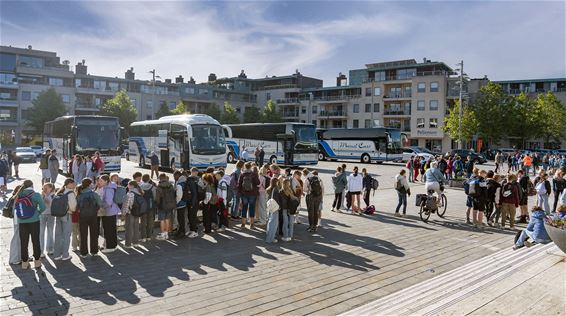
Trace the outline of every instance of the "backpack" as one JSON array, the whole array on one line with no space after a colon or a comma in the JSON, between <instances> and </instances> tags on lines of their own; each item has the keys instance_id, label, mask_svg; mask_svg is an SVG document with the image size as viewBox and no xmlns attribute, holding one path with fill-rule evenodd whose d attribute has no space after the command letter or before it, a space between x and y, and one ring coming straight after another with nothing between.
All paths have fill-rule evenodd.
<instances>
[{"instance_id":1,"label":"backpack","mask_svg":"<svg viewBox=\"0 0 566 316\"><path fill-rule=\"evenodd\" d=\"M369 215L373 215L375 212L375 206L373 205L371 205L367 207L363 212L364 214Z\"/></svg>"},{"instance_id":2,"label":"backpack","mask_svg":"<svg viewBox=\"0 0 566 316\"><path fill-rule=\"evenodd\" d=\"M319 177L318 176L314 176L310 178L308 178L308 179L310 186L310 195L317 197L322 195L322 188Z\"/></svg>"},{"instance_id":3,"label":"backpack","mask_svg":"<svg viewBox=\"0 0 566 316\"><path fill-rule=\"evenodd\" d=\"M505 198L507 198L512 195L513 191L513 184L511 183L506 183L503 187L501 191L501 196Z\"/></svg>"},{"instance_id":4,"label":"backpack","mask_svg":"<svg viewBox=\"0 0 566 316\"><path fill-rule=\"evenodd\" d=\"M142 196L134 193L134 196L133 203L130 210L130 214L135 217L140 217L147 213L149 211L149 207L145 197Z\"/></svg>"},{"instance_id":5,"label":"backpack","mask_svg":"<svg viewBox=\"0 0 566 316\"><path fill-rule=\"evenodd\" d=\"M527 188L526 192L528 196L535 196L536 194L537 193L533 183L530 179L528 180L527 181Z\"/></svg>"},{"instance_id":6,"label":"backpack","mask_svg":"<svg viewBox=\"0 0 566 316\"><path fill-rule=\"evenodd\" d=\"M409 160L408 162L407 160L406 167L408 169L410 169L412 167L411 162L411 160Z\"/></svg>"},{"instance_id":7,"label":"backpack","mask_svg":"<svg viewBox=\"0 0 566 316\"><path fill-rule=\"evenodd\" d=\"M480 182L479 178L473 177L468 181L468 192L467 190L466 194L472 197L478 197L480 194Z\"/></svg>"},{"instance_id":8,"label":"backpack","mask_svg":"<svg viewBox=\"0 0 566 316\"><path fill-rule=\"evenodd\" d=\"M16 197L15 195L11 197L3 208L2 211L2 216L12 219L14 215L13 213Z\"/></svg>"},{"instance_id":9,"label":"backpack","mask_svg":"<svg viewBox=\"0 0 566 316\"><path fill-rule=\"evenodd\" d=\"M148 206L149 210L153 210L155 206L154 198L153 193L153 185L147 190L143 190L143 198L145 199Z\"/></svg>"},{"instance_id":10,"label":"backpack","mask_svg":"<svg viewBox=\"0 0 566 316\"><path fill-rule=\"evenodd\" d=\"M117 187L115 190L113 198L113 202L119 206L121 206L124 202L126 198L127 192L127 188L124 186L117 186Z\"/></svg>"},{"instance_id":11,"label":"backpack","mask_svg":"<svg viewBox=\"0 0 566 316\"><path fill-rule=\"evenodd\" d=\"M551 193L552 188L551 187L550 182L547 180L545 180L544 183L546 191L546 192L549 196Z\"/></svg>"},{"instance_id":12,"label":"backpack","mask_svg":"<svg viewBox=\"0 0 566 316\"><path fill-rule=\"evenodd\" d=\"M499 186L497 182L493 180L494 181L489 181L487 184L487 192L489 201L493 202L495 201L495 197L496 191Z\"/></svg>"},{"instance_id":13,"label":"backpack","mask_svg":"<svg viewBox=\"0 0 566 316\"><path fill-rule=\"evenodd\" d=\"M400 193L404 188L404 187L401 181L401 178L398 178L396 181L395 186L395 190L399 191Z\"/></svg>"},{"instance_id":14,"label":"backpack","mask_svg":"<svg viewBox=\"0 0 566 316\"><path fill-rule=\"evenodd\" d=\"M289 214L294 215L296 215L298 212L298 208L300 204L300 200L296 197L294 196L292 196L289 198L288 205Z\"/></svg>"},{"instance_id":15,"label":"backpack","mask_svg":"<svg viewBox=\"0 0 566 316\"><path fill-rule=\"evenodd\" d=\"M192 197L191 186L189 182L190 181L194 182L194 180L190 178L189 178L184 182L180 182L179 184L181 185L182 189L182 196L181 200L188 202L192 202Z\"/></svg>"},{"instance_id":16,"label":"backpack","mask_svg":"<svg viewBox=\"0 0 566 316\"><path fill-rule=\"evenodd\" d=\"M51 204L51 215L57 217L62 217L66 215L67 215L69 207L68 200L68 195L73 192L71 191L68 192L63 194L58 194L53 197Z\"/></svg>"},{"instance_id":17,"label":"backpack","mask_svg":"<svg viewBox=\"0 0 566 316\"><path fill-rule=\"evenodd\" d=\"M175 189L171 186L170 186L166 188L159 187L156 189L160 190L161 194L161 198L159 208L159 210L164 211L170 211L175 209L177 204L176 202Z\"/></svg>"},{"instance_id":18,"label":"backpack","mask_svg":"<svg viewBox=\"0 0 566 316\"><path fill-rule=\"evenodd\" d=\"M78 201L78 205L80 212L81 216L86 216L88 217L97 216L98 210L100 207L97 202L93 196L96 193L91 192L85 193L81 193L79 196Z\"/></svg>"},{"instance_id":19,"label":"backpack","mask_svg":"<svg viewBox=\"0 0 566 316\"><path fill-rule=\"evenodd\" d=\"M242 185L241 187L243 192L252 192L254 188L253 183L252 173L244 173L246 174L242 174Z\"/></svg>"},{"instance_id":20,"label":"backpack","mask_svg":"<svg viewBox=\"0 0 566 316\"><path fill-rule=\"evenodd\" d=\"M234 171L230 177L229 187L231 191L236 192L237 192L238 188L239 175L235 172Z\"/></svg>"},{"instance_id":21,"label":"backpack","mask_svg":"<svg viewBox=\"0 0 566 316\"><path fill-rule=\"evenodd\" d=\"M16 198L15 205L15 209L18 219L22 219L24 220L33 217L37 209L34 205L32 200L31 197L34 193L33 191L28 194L23 196L19 196Z\"/></svg>"},{"instance_id":22,"label":"backpack","mask_svg":"<svg viewBox=\"0 0 566 316\"><path fill-rule=\"evenodd\" d=\"M379 185L379 181L377 179L373 178L371 178L371 183L370 181L371 187L374 191L378 189Z\"/></svg>"},{"instance_id":23,"label":"backpack","mask_svg":"<svg viewBox=\"0 0 566 316\"><path fill-rule=\"evenodd\" d=\"M42 169L48 169L48 157L44 155L40 160L39 168Z\"/></svg>"},{"instance_id":24,"label":"backpack","mask_svg":"<svg viewBox=\"0 0 566 316\"><path fill-rule=\"evenodd\" d=\"M226 201L223 202L227 204L228 204L228 202L232 200L233 196L233 192L229 186L229 183L225 182L227 181L220 180L218 185L218 189L219 189L222 191L226 191Z\"/></svg>"}]
</instances>

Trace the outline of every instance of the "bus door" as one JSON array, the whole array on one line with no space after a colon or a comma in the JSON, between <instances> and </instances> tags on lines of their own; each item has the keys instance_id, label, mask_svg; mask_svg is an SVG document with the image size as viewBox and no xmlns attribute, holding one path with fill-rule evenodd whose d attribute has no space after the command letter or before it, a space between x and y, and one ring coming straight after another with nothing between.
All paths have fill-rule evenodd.
<instances>
[{"instance_id":1,"label":"bus door","mask_svg":"<svg viewBox=\"0 0 566 316\"><path fill-rule=\"evenodd\" d=\"M376 142L378 153L379 160L386 160L387 156L387 139L385 138L378 138L378 140Z\"/></svg>"},{"instance_id":2,"label":"bus door","mask_svg":"<svg viewBox=\"0 0 566 316\"><path fill-rule=\"evenodd\" d=\"M169 150L174 153L175 164L180 163L181 167L187 169L189 160L189 152L190 152L188 144L188 140L186 131L171 131L171 137L172 141L169 145ZM176 161L175 157L178 152L180 161ZM175 167L174 165L170 167Z\"/></svg>"},{"instance_id":3,"label":"bus door","mask_svg":"<svg viewBox=\"0 0 566 316\"><path fill-rule=\"evenodd\" d=\"M281 142L283 146L284 160L284 165L293 165L294 159L294 152L295 146L294 135L284 134L278 134L277 137L278 143Z\"/></svg>"},{"instance_id":4,"label":"bus door","mask_svg":"<svg viewBox=\"0 0 566 316\"><path fill-rule=\"evenodd\" d=\"M160 152L158 154L157 152L160 161L160 165L166 168L170 167L174 167L170 165L170 150L168 144L169 146L168 135L169 131L167 130L160 130L162 129L158 130L158 135L157 144Z\"/></svg>"},{"instance_id":5,"label":"bus door","mask_svg":"<svg viewBox=\"0 0 566 316\"><path fill-rule=\"evenodd\" d=\"M63 162L61 168L64 172L70 173L71 171L72 170L68 170L69 166L68 162L72 159L71 155L72 155L70 148L71 150L70 142L71 138L67 137L63 137L63 153L62 151Z\"/></svg>"}]
</instances>

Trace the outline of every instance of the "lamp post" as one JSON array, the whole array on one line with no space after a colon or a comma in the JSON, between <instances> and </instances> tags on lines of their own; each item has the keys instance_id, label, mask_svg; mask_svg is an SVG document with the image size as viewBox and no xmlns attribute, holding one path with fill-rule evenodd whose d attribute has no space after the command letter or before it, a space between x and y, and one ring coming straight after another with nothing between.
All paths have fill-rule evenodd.
<instances>
[{"instance_id":1,"label":"lamp post","mask_svg":"<svg viewBox=\"0 0 566 316\"><path fill-rule=\"evenodd\" d=\"M463 65L464 65L463 60L458 64L460 73L459 78L459 114L458 135L458 149L462 149L462 128L463 106L463 82L464 78Z\"/></svg>"},{"instance_id":2,"label":"lamp post","mask_svg":"<svg viewBox=\"0 0 566 316\"><path fill-rule=\"evenodd\" d=\"M148 72L152 74L152 104L151 115L152 121L154 118L155 110L155 103L156 85L156 78L161 78L160 76L156 76L155 68Z\"/></svg>"}]
</instances>

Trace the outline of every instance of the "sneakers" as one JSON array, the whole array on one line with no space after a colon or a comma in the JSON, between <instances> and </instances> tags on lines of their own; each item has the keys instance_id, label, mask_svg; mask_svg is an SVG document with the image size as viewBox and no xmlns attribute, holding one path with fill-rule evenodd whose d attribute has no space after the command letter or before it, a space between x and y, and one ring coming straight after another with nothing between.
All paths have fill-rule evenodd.
<instances>
[{"instance_id":1,"label":"sneakers","mask_svg":"<svg viewBox=\"0 0 566 316\"><path fill-rule=\"evenodd\" d=\"M282 238L282 240L286 242L290 242L291 240L291 238L289 237L285 238Z\"/></svg>"},{"instance_id":2,"label":"sneakers","mask_svg":"<svg viewBox=\"0 0 566 316\"><path fill-rule=\"evenodd\" d=\"M53 259L53 260L58 261L62 259L62 256L58 256Z\"/></svg>"},{"instance_id":3,"label":"sneakers","mask_svg":"<svg viewBox=\"0 0 566 316\"><path fill-rule=\"evenodd\" d=\"M132 247L132 245L124 245L124 248L129 249L133 248Z\"/></svg>"},{"instance_id":4,"label":"sneakers","mask_svg":"<svg viewBox=\"0 0 566 316\"><path fill-rule=\"evenodd\" d=\"M87 255L80 254L80 256L79 254L80 258L87 258Z\"/></svg>"},{"instance_id":5,"label":"sneakers","mask_svg":"<svg viewBox=\"0 0 566 316\"><path fill-rule=\"evenodd\" d=\"M70 255L66 257L62 257L61 260L66 261L71 260L69 259L73 259L72 258Z\"/></svg>"},{"instance_id":6,"label":"sneakers","mask_svg":"<svg viewBox=\"0 0 566 316\"><path fill-rule=\"evenodd\" d=\"M396 217L400 217L401 215L397 212L393 215Z\"/></svg>"},{"instance_id":7,"label":"sneakers","mask_svg":"<svg viewBox=\"0 0 566 316\"><path fill-rule=\"evenodd\" d=\"M401 216L401 217L406 218L407 216L404 212Z\"/></svg>"},{"instance_id":8,"label":"sneakers","mask_svg":"<svg viewBox=\"0 0 566 316\"><path fill-rule=\"evenodd\" d=\"M472 221L471 223L470 218L467 218L466 220L466 224L472 224Z\"/></svg>"},{"instance_id":9,"label":"sneakers","mask_svg":"<svg viewBox=\"0 0 566 316\"><path fill-rule=\"evenodd\" d=\"M514 245L513 248L513 250L516 250L523 247L524 246L520 246Z\"/></svg>"},{"instance_id":10,"label":"sneakers","mask_svg":"<svg viewBox=\"0 0 566 316\"><path fill-rule=\"evenodd\" d=\"M29 262L23 262L21 263L22 265L22 269L25 270L29 269L30 265Z\"/></svg>"},{"instance_id":11,"label":"sneakers","mask_svg":"<svg viewBox=\"0 0 566 316\"><path fill-rule=\"evenodd\" d=\"M134 246L132 247L138 247L142 246L138 243L136 243L132 245Z\"/></svg>"},{"instance_id":12,"label":"sneakers","mask_svg":"<svg viewBox=\"0 0 566 316\"><path fill-rule=\"evenodd\" d=\"M531 247L535 244L534 243L530 241L525 241L524 243L526 247L530 248Z\"/></svg>"},{"instance_id":13,"label":"sneakers","mask_svg":"<svg viewBox=\"0 0 566 316\"><path fill-rule=\"evenodd\" d=\"M168 236L167 232L162 232L164 233L159 233L156 238L156 239L161 240L166 240L168 238L167 234Z\"/></svg>"},{"instance_id":14,"label":"sneakers","mask_svg":"<svg viewBox=\"0 0 566 316\"><path fill-rule=\"evenodd\" d=\"M278 241L279 240L275 239L271 242L267 242L270 243L277 243Z\"/></svg>"},{"instance_id":15,"label":"sneakers","mask_svg":"<svg viewBox=\"0 0 566 316\"><path fill-rule=\"evenodd\" d=\"M246 227L245 224L241 224L240 227L243 229Z\"/></svg>"},{"instance_id":16,"label":"sneakers","mask_svg":"<svg viewBox=\"0 0 566 316\"><path fill-rule=\"evenodd\" d=\"M42 264L41 265L41 260L35 260L34 263L34 268L37 269L41 268Z\"/></svg>"},{"instance_id":17,"label":"sneakers","mask_svg":"<svg viewBox=\"0 0 566 316\"><path fill-rule=\"evenodd\" d=\"M223 227L221 227L217 229L216 232L224 232L225 230L225 228Z\"/></svg>"},{"instance_id":18,"label":"sneakers","mask_svg":"<svg viewBox=\"0 0 566 316\"><path fill-rule=\"evenodd\" d=\"M193 231L192 231L188 233L187 237L190 238L194 238L198 237L198 233Z\"/></svg>"},{"instance_id":19,"label":"sneakers","mask_svg":"<svg viewBox=\"0 0 566 316\"><path fill-rule=\"evenodd\" d=\"M111 253L115 251L117 249L115 248L107 248L100 251L103 253Z\"/></svg>"}]
</instances>

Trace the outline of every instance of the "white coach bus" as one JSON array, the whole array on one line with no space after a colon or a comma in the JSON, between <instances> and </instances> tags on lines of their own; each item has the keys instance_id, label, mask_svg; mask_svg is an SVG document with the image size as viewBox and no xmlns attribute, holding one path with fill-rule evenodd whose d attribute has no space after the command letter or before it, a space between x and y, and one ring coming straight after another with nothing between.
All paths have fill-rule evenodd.
<instances>
[{"instance_id":1,"label":"white coach bus","mask_svg":"<svg viewBox=\"0 0 566 316\"><path fill-rule=\"evenodd\" d=\"M247 151L250 160L255 160L254 153L256 148L261 147L265 153L264 159L266 163L277 164L288 166L315 165L318 163L318 151L316 134L316 130L314 124L296 123L289 122L287 123L258 123L231 125L227 125L230 129L232 136L228 141L227 162L234 162L240 157L243 150Z\"/></svg>"},{"instance_id":2,"label":"white coach bus","mask_svg":"<svg viewBox=\"0 0 566 316\"><path fill-rule=\"evenodd\" d=\"M150 164L150 158L152 151L158 156L160 167L174 169L180 168L187 169L194 167L205 169L209 167L226 167L226 148L225 131L218 121L207 115L201 114L188 114L166 116L157 120L139 121L131 124L129 142L129 155L131 161L138 161L140 167L144 167Z\"/></svg>"},{"instance_id":3,"label":"white coach bus","mask_svg":"<svg viewBox=\"0 0 566 316\"><path fill-rule=\"evenodd\" d=\"M319 160L324 160L328 159L337 160L357 160L364 163L376 162L380 163L386 161L400 161L403 159L402 154L402 147L407 145L408 142L406 134L401 133L399 129L382 127L376 127L374 128L363 128L347 129L343 128L335 129L320 129L317 131L319 148Z\"/></svg>"},{"instance_id":4,"label":"white coach bus","mask_svg":"<svg viewBox=\"0 0 566 316\"><path fill-rule=\"evenodd\" d=\"M77 154L85 156L93 156L95 152L99 152L105 164L104 172L121 172L121 162L120 139L121 128L117 117L89 115L80 115L78 116L66 116L60 117L52 121L46 122L43 134L43 148L56 149L56 155L60 162L60 167L63 173L69 174L69 162L73 155Z\"/></svg>"}]
</instances>

